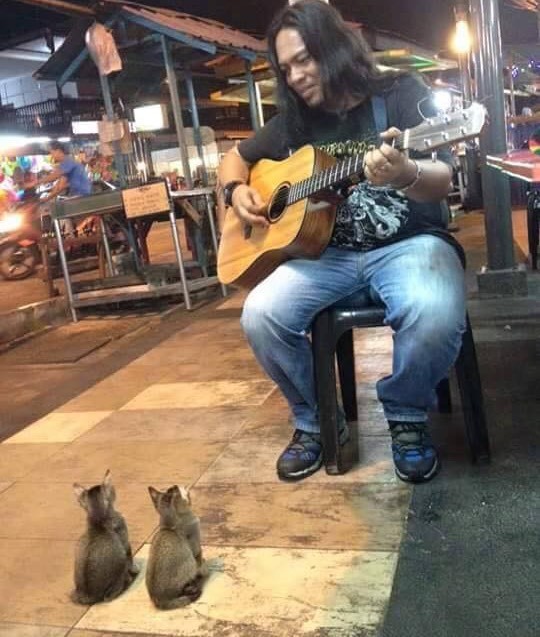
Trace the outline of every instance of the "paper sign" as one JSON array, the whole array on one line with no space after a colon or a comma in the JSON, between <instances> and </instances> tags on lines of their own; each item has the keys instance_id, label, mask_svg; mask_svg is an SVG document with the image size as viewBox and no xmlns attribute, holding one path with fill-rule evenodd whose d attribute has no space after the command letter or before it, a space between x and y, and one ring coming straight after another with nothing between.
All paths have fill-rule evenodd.
<instances>
[{"instance_id":1,"label":"paper sign","mask_svg":"<svg viewBox=\"0 0 540 637\"><path fill-rule=\"evenodd\" d=\"M133 188L122 190L122 196L126 217L133 218L157 213L170 212L170 205L166 183L164 181Z\"/></svg>"}]
</instances>

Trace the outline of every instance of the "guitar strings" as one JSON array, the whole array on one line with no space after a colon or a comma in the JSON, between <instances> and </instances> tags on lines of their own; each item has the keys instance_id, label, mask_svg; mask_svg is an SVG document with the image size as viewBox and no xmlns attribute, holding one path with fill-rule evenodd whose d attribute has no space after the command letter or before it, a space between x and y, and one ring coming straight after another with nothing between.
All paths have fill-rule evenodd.
<instances>
[{"instance_id":1,"label":"guitar strings","mask_svg":"<svg viewBox=\"0 0 540 637\"><path fill-rule=\"evenodd\" d=\"M364 167L362 166L351 166L351 160L361 159L363 165L363 161L366 151L353 153L348 156L335 157L337 160L335 164L320 171L303 180L289 186L281 188L274 199L274 203L282 210L288 205L305 198L323 188L342 181L359 172L358 168ZM378 133L367 135L363 140L358 140L358 144L365 144L367 147L381 141L381 135ZM391 141L393 145L401 148L406 134L402 132ZM420 106L424 100L421 100L417 105L418 110L424 121L429 122L431 118L427 118L421 113ZM335 179L340 169L342 173L340 178ZM328 184L325 183L327 177L331 178ZM331 174L335 171L335 175Z\"/></svg>"},{"instance_id":2,"label":"guitar strings","mask_svg":"<svg viewBox=\"0 0 540 637\"><path fill-rule=\"evenodd\" d=\"M348 157L343 158L339 158L335 164L322 170L308 178L300 181L296 183L289 188L285 188L279 191L273 202L281 209L326 187L348 178L352 175L359 172L363 165L363 161L366 151L354 153ZM377 142L382 140L379 133L366 136L366 137L358 143L369 146L371 142ZM399 144L403 139L404 135L401 133L393 140ZM352 160L360 160L360 165L354 165ZM330 178L329 183L325 183L327 178ZM338 175L341 170L341 175L338 179Z\"/></svg>"}]
</instances>

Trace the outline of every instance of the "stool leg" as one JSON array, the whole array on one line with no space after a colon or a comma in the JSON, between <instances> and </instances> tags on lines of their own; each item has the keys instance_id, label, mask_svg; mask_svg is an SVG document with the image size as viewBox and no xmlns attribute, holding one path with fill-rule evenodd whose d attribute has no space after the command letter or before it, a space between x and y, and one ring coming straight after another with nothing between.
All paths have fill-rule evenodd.
<instances>
[{"instance_id":1,"label":"stool leg","mask_svg":"<svg viewBox=\"0 0 540 637\"><path fill-rule=\"evenodd\" d=\"M534 189L529 195L527 199L527 226L529 250L531 261L531 267L533 270L537 270L538 251L540 227L540 193Z\"/></svg>"},{"instance_id":2,"label":"stool leg","mask_svg":"<svg viewBox=\"0 0 540 637\"><path fill-rule=\"evenodd\" d=\"M343 406L347 421L352 421L357 420L357 405L354 358L353 334L353 330L347 330L338 340L336 349L341 391Z\"/></svg>"},{"instance_id":3,"label":"stool leg","mask_svg":"<svg viewBox=\"0 0 540 637\"><path fill-rule=\"evenodd\" d=\"M456 369L467 435L473 462L488 462L490 458L489 438L486 423L481 383L475 347L469 318L467 315L467 328L463 335L461 351L456 362Z\"/></svg>"},{"instance_id":4,"label":"stool leg","mask_svg":"<svg viewBox=\"0 0 540 637\"><path fill-rule=\"evenodd\" d=\"M438 407L439 412L444 413L451 413L452 411L451 395L450 388L450 383L448 377L440 381L436 388L436 391Z\"/></svg>"},{"instance_id":5,"label":"stool leg","mask_svg":"<svg viewBox=\"0 0 540 637\"><path fill-rule=\"evenodd\" d=\"M328 310L318 315L313 324L312 331L312 344L316 392L317 397L321 440L326 470L328 474L336 475L343 472L337 417L337 399L335 365L334 359L335 355L335 339L333 334L331 314Z\"/></svg>"}]
</instances>

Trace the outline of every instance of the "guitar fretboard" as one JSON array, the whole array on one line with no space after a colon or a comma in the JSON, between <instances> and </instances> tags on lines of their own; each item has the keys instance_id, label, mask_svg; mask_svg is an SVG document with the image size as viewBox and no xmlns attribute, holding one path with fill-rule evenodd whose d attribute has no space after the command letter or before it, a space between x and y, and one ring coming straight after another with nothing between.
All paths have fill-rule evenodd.
<instances>
[{"instance_id":1,"label":"guitar fretboard","mask_svg":"<svg viewBox=\"0 0 540 637\"><path fill-rule=\"evenodd\" d=\"M291 205L316 193L326 189L344 180L353 175L361 173L365 153L361 153L347 158L338 162L329 168L324 169L308 178L298 182L291 186L288 192L286 205ZM394 144L396 148L402 148L403 133L395 138Z\"/></svg>"}]
</instances>

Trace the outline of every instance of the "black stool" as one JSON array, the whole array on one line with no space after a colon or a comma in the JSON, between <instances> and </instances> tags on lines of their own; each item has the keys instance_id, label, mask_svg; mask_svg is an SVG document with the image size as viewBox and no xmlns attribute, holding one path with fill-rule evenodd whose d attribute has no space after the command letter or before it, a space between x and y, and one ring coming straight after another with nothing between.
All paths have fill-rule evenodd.
<instances>
[{"instance_id":1,"label":"black stool","mask_svg":"<svg viewBox=\"0 0 540 637\"><path fill-rule=\"evenodd\" d=\"M384 326L384 309L378 306L370 306L362 309L346 309L328 308L317 315L312 327L312 338L315 378L321 436L326 470L330 475L343 473L336 406L337 400L334 355L337 357L343 405L347 420L357 420L357 407L352 328ZM470 321L467 314L466 330L463 335L462 346L455 366L464 416L467 437L473 462L488 462L490 457L489 440L486 424L481 383ZM439 411L451 412L450 387L448 379L444 379L437 388Z\"/></svg>"}]
</instances>

